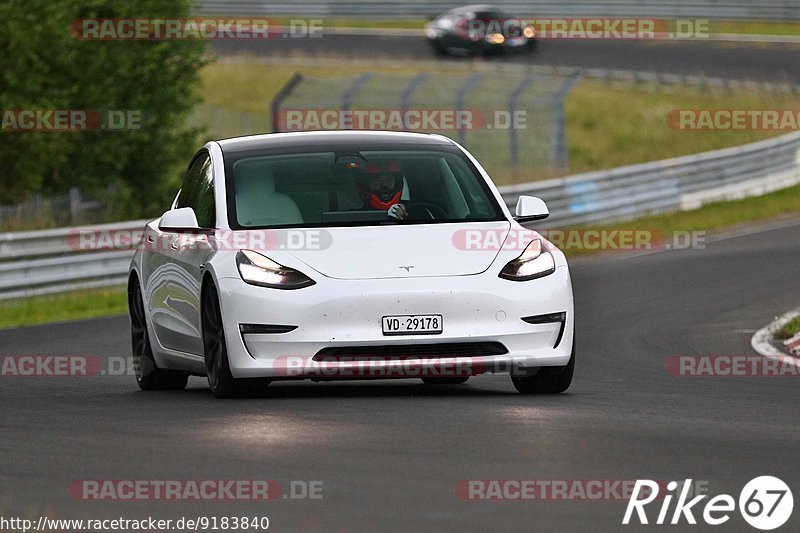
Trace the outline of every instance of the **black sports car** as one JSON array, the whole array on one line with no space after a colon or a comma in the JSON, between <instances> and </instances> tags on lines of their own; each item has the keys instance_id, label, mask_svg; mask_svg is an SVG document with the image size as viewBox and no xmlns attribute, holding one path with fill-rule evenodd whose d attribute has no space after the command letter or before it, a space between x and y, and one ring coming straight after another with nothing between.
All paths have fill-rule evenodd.
<instances>
[{"instance_id":1,"label":"black sports car","mask_svg":"<svg viewBox=\"0 0 800 533\"><path fill-rule=\"evenodd\" d=\"M444 55L455 55L466 56L495 54L513 50L530 50L536 45L535 29L519 18L510 15L495 7L486 5L471 5L451 10L437 17L425 26L425 35L437 53Z\"/></svg>"}]
</instances>

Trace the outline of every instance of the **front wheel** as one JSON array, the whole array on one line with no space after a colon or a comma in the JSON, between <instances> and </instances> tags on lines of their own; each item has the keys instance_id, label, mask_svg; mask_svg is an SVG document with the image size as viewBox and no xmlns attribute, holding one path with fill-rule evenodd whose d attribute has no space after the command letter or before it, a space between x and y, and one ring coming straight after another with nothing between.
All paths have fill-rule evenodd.
<instances>
[{"instance_id":1,"label":"front wheel","mask_svg":"<svg viewBox=\"0 0 800 533\"><path fill-rule=\"evenodd\" d=\"M560 367L541 367L536 374L529 376L511 376L512 383L518 392L524 394L552 394L564 392L570 387L574 372L575 360L575 342L573 339L573 346L571 356L567 365Z\"/></svg>"},{"instance_id":2,"label":"front wheel","mask_svg":"<svg viewBox=\"0 0 800 533\"><path fill-rule=\"evenodd\" d=\"M216 398L228 398L257 393L270 383L266 379L238 379L233 377L230 368L218 293L214 284L209 282L203 292L202 307L202 335L206 370L209 387Z\"/></svg>"},{"instance_id":3,"label":"front wheel","mask_svg":"<svg viewBox=\"0 0 800 533\"><path fill-rule=\"evenodd\" d=\"M145 312L139 279L133 279L128 295L131 326L133 365L138 386L143 390L183 390L187 385L189 374L181 371L161 369L157 365L154 359L147 328Z\"/></svg>"}]
</instances>

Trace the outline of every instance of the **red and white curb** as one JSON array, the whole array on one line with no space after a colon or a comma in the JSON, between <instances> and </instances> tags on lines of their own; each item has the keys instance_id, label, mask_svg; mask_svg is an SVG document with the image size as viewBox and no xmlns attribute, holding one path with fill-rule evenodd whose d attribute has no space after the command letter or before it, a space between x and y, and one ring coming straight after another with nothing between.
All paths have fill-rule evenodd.
<instances>
[{"instance_id":1,"label":"red and white curb","mask_svg":"<svg viewBox=\"0 0 800 533\"><path fill-rule=\"evenodd\" d=\"M784 341L783 343L787 348L790 352L796 355L800 355L800 333L799 333L789 339Z\"/></svg>"},{"instance_id":2,"label":"red and white curb","mask_svg":"<svg viewBox=\"0 0 800 533\"><path fill-rule=\"evenodd\" d=\"M796 335L790 339L783 341L777 341L783 345L784 349L780 350L773 345L772 340L775 332L792 319L800 315L800 308L797 308L779 317L771 323L757 331L753 336L751 340L751 345L754 350L764 357L786 361L787 359L792 360L795 365L800 367L800 357L796 357L800 352L800 334Z\"/></svg>"}]
</instances>

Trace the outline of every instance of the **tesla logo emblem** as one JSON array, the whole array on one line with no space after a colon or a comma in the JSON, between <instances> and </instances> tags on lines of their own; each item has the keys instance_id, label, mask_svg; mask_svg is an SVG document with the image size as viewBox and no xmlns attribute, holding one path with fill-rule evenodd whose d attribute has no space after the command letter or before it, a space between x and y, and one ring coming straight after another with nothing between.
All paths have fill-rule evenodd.
<instances>
[{"instance_id":1,"label":"tesla logo emblem","mask_svg":"<svg viewBox=\"0 0 800 533\"><path fill-rule=\"evenodd\" d=\"M404 269L409 273L412 268L414 268L414 266L412 265L410 266L399 266L398 268Z\"/></svg>"}]
</instances>

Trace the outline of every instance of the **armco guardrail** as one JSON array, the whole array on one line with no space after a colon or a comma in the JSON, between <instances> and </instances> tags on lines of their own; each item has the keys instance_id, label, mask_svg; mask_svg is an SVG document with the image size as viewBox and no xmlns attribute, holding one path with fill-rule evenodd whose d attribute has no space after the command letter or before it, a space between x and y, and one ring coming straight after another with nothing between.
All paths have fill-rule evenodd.
<instances>
[{"instance_id":1,"label":"armco guardrail","mask_svg":"<svg viewBox=\"0 0 800 533\"><path fill-rule=\"evenodd\" d=\"M540 182L502 187L501 192L507 204L513 206L518 196L525 194L538 196L545 200L554 216L536 225L540 227L566 226L628 218L661 212L693 209L709 202L759 195L800 183L800 131L779 137L738 147L577 175Z\"/></svg>"},{"instance_id":2,"label":"armco guardrail","mask_svg":"<svg viewBox=\"0 0 800 533\"><path fill-rule=\"evenodd\" d=\"M0 299L48 293L83 288L116 285L124 283L134 246L147 221L138 220L116 223L79 227L8 233L0 233ZM81 236L107 236L110 240L92 238L85 242L81 240Z\"/></svg>"},{"instance_id":3,"label":"armco guardrail","mask_svg":"<svg viewBox=\"0 0 800 533\"><path fill-rule=\"evenodd\" d=\"M697 0L690 2L683 0L569 0L561 2L552 0L497 0L490 3L517 15L541 18L554 17L605 17L695 19L726 19L793 20L800 19L800 4L795 0ZM470 3L463 0L369 0L313 0L300 2L290 1L236 0L197 0L195 10L197 14L270 16L281 15L293 15L307 17L427 17Z\"/></svg>"},{"instance_id":4,"label":"armco guardrail","mask_svg":"<svg viewBox=\"0 0 800 533\"><path fill-rule=\"evenodd\" d=\"M653 213L696 208L708 202L758 195L800 183L800 131L739 147L533 183L502 187L499 191L512 210L520 194L539 196L547 201L552 217L534 225L540 228L562 227L631 218ZM101 226L0 234L0 299L93 286L123 284L131 257L130 242L105 242L102 238L81 244L80 234L133 234L143 229L145 222L141 220Z\"/></svg>"}]
</instances>

